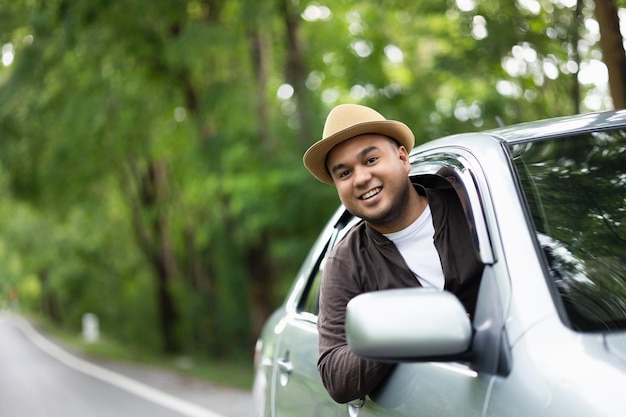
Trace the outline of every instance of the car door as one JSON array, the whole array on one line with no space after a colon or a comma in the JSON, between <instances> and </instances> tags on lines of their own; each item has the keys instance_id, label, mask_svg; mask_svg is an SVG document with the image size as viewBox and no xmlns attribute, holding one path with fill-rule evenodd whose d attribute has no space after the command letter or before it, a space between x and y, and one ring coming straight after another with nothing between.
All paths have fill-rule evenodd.
<instances>
[{"instance_id":1,"label":"car door","mask_svg":"<svg viewBox=\"0 0 626 417\"><path fill-rule=\"evenodd\" d=\"M347 213L339 213L331 222L324 245L311 268L301 276L287 304L287 314L275 329L279 335L275 355L275 370L273 374L273 407L276 417L299 416L450 416L481 416L494 373L489 371L497 361L497 354L489 355L492 363L485 366L486 372L479 373L463 362L443 362L399 363L387 381L367 398L342 405L335 403L324 389L316 367L318 353L317 342L317 291L325 257L337 240L341 238L356 220ZM412 175L425 182L447 180L457 190L476 242L476 250L486 267L476 318L480 320L475 326L499 326L503 317L501 304L494 277L500 274L491 248L484 202L488 189L477 162L465 151L451 148L412 156Z\"/></svg>"},{"instance_id":2,"label":"car door","mask_svg":"<svg viewBox=\"0 0 626 417\"><path fill-rule=\"evenodd\" d=\"M347 416L350 405L340 405L333 401L324 388L317 369L318 345L317 327L318 301L318 292L325 258L334 244L356 221L350 214L340 209L323 234L329 236L324 242L324 247L310 271L304 271L291 297L287 302L287 314L275 331L281 333L277 345L273 386L273 393L275 417L329 416Z\"/></svg>"},{"instance_id":3,"label":"car door","mask_svg":"<svg viewBox=\"0 0 626 417\"><path fill-rule=\"evenodd\" d=\"M367 397L362 407L355 416L409 416L413 417L430 416L481 416L497 364L499 351L496 346L486 346L495 354L486 356L485 372L478 372L463 362L413 362L399 363L385 383ZM412 157L413 175L427 178L432 175L444 176L456 190L464 207L476 245L476 252L485 265L474 326L493 326L496 333L502 328L504 306L497 288L497 276L502 274L501 265L496 264L491 246L485 205L488 191L478 163L471 155L463 150L451 148L433 151ZM493 338L489 337L485 340L474 340L474 343L493 344Z\"/></svg>"}]
</instances>

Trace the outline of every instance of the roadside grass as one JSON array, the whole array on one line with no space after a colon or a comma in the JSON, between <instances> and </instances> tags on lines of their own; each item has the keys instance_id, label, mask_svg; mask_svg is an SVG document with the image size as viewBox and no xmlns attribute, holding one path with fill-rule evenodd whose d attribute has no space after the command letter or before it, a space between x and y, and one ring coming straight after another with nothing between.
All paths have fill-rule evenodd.
<instances>
[{"instance_id":1,"label":"roadside grass","mask_svg":"<svg viewBox=\"0 0 626 417\"><path fill-rule=\"evenodd\" d=\"M82 355L87 358L130 363L156 367L203 380L217 385L246 390L251 390L253 378L252 352L248 358L243 355L239 357L214 359L185 356L166 356L132 347L122 345L101 335L97 342L87 342L80 334L56 327L38 318L28 317L29 321L73 353Z\"/></svg>"}]
</instances>

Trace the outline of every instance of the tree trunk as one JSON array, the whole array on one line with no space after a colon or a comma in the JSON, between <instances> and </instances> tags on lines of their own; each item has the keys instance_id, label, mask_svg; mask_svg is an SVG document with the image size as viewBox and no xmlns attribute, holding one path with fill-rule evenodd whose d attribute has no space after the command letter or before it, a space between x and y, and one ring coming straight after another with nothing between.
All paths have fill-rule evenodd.
<instances>
[{"instance_id":1,"label":"tree trunk","mask_svg":"<svg viewBox=\"0 0 626 417\"><path fill-rule=\"evenodd\" d=\"M213 341L218 333L218 327L217 300L215 274L206 253L202 253L203 248L200 247L196 241L196 234L191 225L185 230L185 247L186 269L184 276L188 279L190 290L202 297L202 306L196 310L191 318L192 322L192 336L194 343L202 349L208 349L207 353L214 353L214 344L218 344Z\"/></svg>"},{"instance_id":2,"label":"tree trunk","mask_svg":"<svg viewBox=\"0 0 626 417\"><path fill-rule=\"evenodd\" d=\"M51 288L49 282L49 274L46 270L42 270L37 274L41 288L41 306L43 314L56 323L60 323L61 319L57 301Z\"/></svg>"},{"instance_id":3,"label":"tree trunk","mask_svg":"<svg viewBox=\"0 0 626 417\"><path fill-rule=\"evenodd\" d=\"M595 16L599 24L601 37L600 42L600 46L603 56L603 60L608 69L610 91L615 109L621 109L626 108L626 55L623 44L623 39L620 32L618 10L614 0L595 0Z\"/></svg>"},{"instance_id":4,"label":"tree trunk","mask_svg":"<svg viewBox=\"0 0 626 417\"><path fill-rule=\"evenodd\" d=\"M266 102L266 97L268 78L268 57L267 44L263 38L261 32L258 27L252 27L248 32L250 47L251 62L255 77L256 92L255 96L256 104L255 102L258 131L258 136L266 147L271 150L275 144L270 142L269 127L269 120L268 105Z\"/></svg>"},{"instance_id":5,"label":"tree trunk","mask_svg":"<svg viewBox=\"0 0 626 417\"><path fill-rule=\"evenodd\" d=\"M572 54L570 58L575 62L578 69L580 69L580 64L581 60L579 50L579 44L580 38L579 31L584 17L582 12L584 5L584 0L577 0L573 25L570 30L570 43ZM581 105L581 89L578 80L578 70L572 76L572 93L574 109L574 114L579 114Z\"/></svg>"},{"instance_id":6,"label":"tree trunk","mask_svg":"<svg viewBox=\"0 0 626 417\"><path fill-rule=\"evenodd\" d=\"M304 52L298 31L299 29L300 13L292 10L292 2L289 0L283 0L281 4L286 32L286 47L287 59L285 73L287 81L293 86L296 103L296 108L299 124L298 128L300 145L304 147L308 146L311 133L315 131L308 111L308 90L306 86L307 71L304 56Z\"/></svg>"},{"instance_id":7,"label":"tree trunk","mask_svg":"<svg viewBox=\"0 0 626 417\"><path fill-rule=\"evenodd\" d=\"M247 248L245 254L247 275L250 291L250 329L253 342L257 338L266 319L271 313L273 308L272 299L274 278L272 274L271 257L268 251L267 235L264 235L257 244L252 247ZM268 44L263 36L257 22L248 32L251 60L255 77L256 91L256 114L258 130L258 135L266 149L271 150L277 145L269 134L270 119L268 111L269 106L266 101L267 93L269 57ZM296 56L300 54L295 33L291 33L290 42ZM293 75L288 79L295 84L297 77ZM292 64L298 66L296 58L291 58L288 62L296 61ZM290 31L296 30L292 26Z\"/></svg>"},{"instance_id":8,"label":"tree trunk","mask_svg":"<svg viewBox=\"0 0 626 417\"><path fill-rule=\"evenodd\" d=\"M171 291L170 284L175 276L175 260L169 233L169 225L163 205L167 191L167 171L164 163L151 162L144 177L142 192L142 200L147 210L152 211L152 215L148 219L155 245L154 244L150 258L157 280L157 292L160 322L164 340L164 348L166 352L173 353L177 352L180 347L175 331L179 317Z\"/></svg>"},{"instance_id":9,"label":"tree trunk","mask_svg":"<svg viewBox=\"0 0 626 417\"><path fill-rule=\"evenodd\" d=\"M251 331L254 338L258 337L261 331L263 324L272 312L273 307L274 279L270 258L268 237L264 235L257 245L247 250L246 255L246 263L247 273L250 281L251 295Z\"/></svg>"},{"instance_id":10,"label":"tree trunk","mask_svg":"<svg viewBox=\"0 0 626 417\"><path fill-rule=\"evenodd\" d=\"M173 353L179 351L180 347L176 332L179 317L174 298L171 292L171 283L176 275L175 258L171 243L169 225L164 208L164 202L167 192L167 171L164 163L150 161L145 169L138 168L132 161L129 165L134 191L126 190L131 202L131 215L136 238L140 248L155 273L156 283L158 316L163 340L163 347L166 352Z\"/></svg>"}]
</instances>

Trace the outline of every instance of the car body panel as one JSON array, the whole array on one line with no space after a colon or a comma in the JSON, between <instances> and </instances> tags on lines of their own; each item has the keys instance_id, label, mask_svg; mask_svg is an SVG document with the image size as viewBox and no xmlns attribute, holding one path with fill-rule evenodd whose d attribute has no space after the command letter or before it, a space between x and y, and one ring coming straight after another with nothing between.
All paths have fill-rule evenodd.
<instances>
[{"instance_id":1,"label":"car body panel","mask_svg":"<svg viewBox=\"0 0 626 417\"><path fill-rule=\"evenodd\" d=\"M316 366L318 353L316 324L293 315L289 315L284 319L285 323L277 349L275 377L272 383L274 396L276 415L297 417L302 415L304 410L312 415L334 416L339 415L341 407L329 398L323 386Z\"/></svg>"},{"instance_id":2,"label":"car body panel","mask_svg":"<svg viewBox=\"0 0 626 417\"><path fill-rule=\"evenodd\" d=\"M482 415L485 401L492 376L488 375L479 375L463 364L455 363L449 363L428 362L426 363L400 363L394 371L392 378L378 390L371 394L358 416L387 416L391 417L410 416L420 417L424 416L465 416L478 417ZM423 385L418 381L429 381Z\"/></svg>"},{"instance_id":3,"label":"car body panel","mask_svg":"<svg viewBox=\"0 0 626 417\"><path fill-rule=\"evenodd\" d=\"M513 348L515 363L511 373L505 378L497 378L494 384L488 415L493 416L620 416L626 415L626 402L622 401L624 384L626 377L624 364L614 357L607 355L602 334L580 334L565 328L557 317L538 324L528 331Z\"/></svg>"},{"instance_id":4,"label":"car body panel","mask_svg":"<svg viewBox=\"0 0 626 417\"><path fill-rule=\"evenodd\" d=\"M621 334L613 334L605 336L605 341L607 350L616 357L620 359L621 361L626 362L626 333Z\"/></svg>"}]
</instances>

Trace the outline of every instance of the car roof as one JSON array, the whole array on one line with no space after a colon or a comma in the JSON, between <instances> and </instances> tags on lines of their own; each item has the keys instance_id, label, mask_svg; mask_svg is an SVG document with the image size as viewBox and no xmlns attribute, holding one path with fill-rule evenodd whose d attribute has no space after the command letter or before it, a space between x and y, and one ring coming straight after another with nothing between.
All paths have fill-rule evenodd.
<instances>
[{"instance_id":1,"label":"car roof","mask_svg":"<svg viewBox=\"0 0 626 417\"><path fill-rule=\"evenodd\" d=\"M528 122L492 129L484 132L498 137L508 143L531 141L536 139L543 138L563 136L568 136L572 134L578 134L592 131L626 127L626 111L625 109L600 112L586 113Z\"/></svg>"},{"instance_id":2,"label":"car roof","mask_svg":"<svg viewBox=\"0 0 626 417\"><path fill-rule=\"evenodd\" d=\"M452 135L421 144L412 153L442 145L467 144L471 141L479 141L482 146L490 146L497 143L503 143L512 144L557 137L564 137L598 130L626 128L626 109L587 113L526 122L472 133L465 133Z\"/></svg>"}]
</instances>

